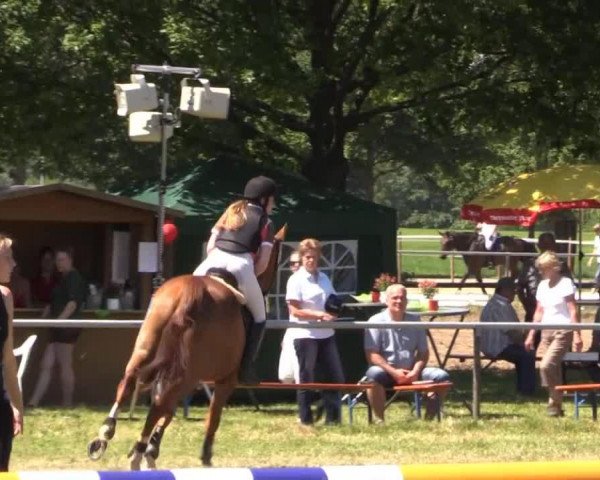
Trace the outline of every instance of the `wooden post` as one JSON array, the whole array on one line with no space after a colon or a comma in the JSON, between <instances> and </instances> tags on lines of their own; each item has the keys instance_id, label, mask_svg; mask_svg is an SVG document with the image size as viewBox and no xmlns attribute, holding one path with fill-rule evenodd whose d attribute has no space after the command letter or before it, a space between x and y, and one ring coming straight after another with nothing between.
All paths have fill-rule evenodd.
<instances>
[{"instance_id":1,"label":"wooden post","mask_svg":"<svg viewBox=\"0 0 600 480\"><path fill-rule=\"evenodd\" d=\"M481 363L478 331L474 327L473 332L473 372L472 395L472 416L476 421L480 416L480 394L481 372Z\"/></svg>"},{"instance_id":2,"label":"wooden post","mask_svg":"<svg viewBox=\"0 0 600 480\"><path fill-rule=\"evenodd\" d=\"M401 283L402 280L403 282L402 275L402 246L401 231L398 231L397 236L397 277Z\"/></svg>"},{"instance_id":3,"label":"wooden post","mask_svg":"<svg viewBox=\"0 0 600 480\"><path fill-rule=\"evenodd\" d=\"M451 282L454 282L455 278L455 259L454 254L451 253L450 256L450 278Z\"/></svg>"}]
</instances>

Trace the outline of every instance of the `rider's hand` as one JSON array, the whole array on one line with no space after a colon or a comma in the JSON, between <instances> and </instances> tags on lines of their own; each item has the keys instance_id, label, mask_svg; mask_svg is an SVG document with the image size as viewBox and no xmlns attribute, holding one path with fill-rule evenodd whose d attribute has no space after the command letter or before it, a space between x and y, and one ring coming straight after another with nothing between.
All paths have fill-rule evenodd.
<instances>
[{"instance_id":1,"label":"rider's hand","mask_svg":"<svg viewBox=\"0 0 600 480\"><path fill-rule=\"evenodd\" d=\"M324 312L321 316L320 321L326 321L324 322L331 321L335 321L336 317L328 313Z\"/></svg>"}]
</instances>

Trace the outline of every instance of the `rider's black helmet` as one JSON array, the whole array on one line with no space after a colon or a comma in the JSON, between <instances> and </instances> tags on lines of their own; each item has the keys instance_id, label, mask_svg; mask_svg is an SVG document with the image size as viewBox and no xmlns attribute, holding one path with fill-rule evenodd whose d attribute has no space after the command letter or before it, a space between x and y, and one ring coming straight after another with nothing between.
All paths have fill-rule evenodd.
<instances>
[{"instance_id":1,"label":"rider's black helmet","mask_svg":"<svg viewBox=\"0 0 600 480\"><path fill-rule=\"evenodd\" d=\"M264 176L257 176L248 181L245 187L243 197L248 200L256 200L276 195L277 191L277 185L271 178Z\"/></svg>"}]
</instances>

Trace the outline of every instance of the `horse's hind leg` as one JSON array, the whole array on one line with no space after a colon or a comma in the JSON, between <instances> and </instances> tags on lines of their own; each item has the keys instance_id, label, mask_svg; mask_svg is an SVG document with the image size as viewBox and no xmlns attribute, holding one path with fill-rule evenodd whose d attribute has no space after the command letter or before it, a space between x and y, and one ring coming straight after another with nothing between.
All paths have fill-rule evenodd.
<instances>
[{"instance_id":1,"label":"horse's hind leg","mask_svg":"<svg viewBox=\"0 0 600 480\"><path fill-rule=\"evenodd\" d=\"M234 389L237 372L224 383L220 383L216 384L210 404L208 416L206 420L206 429L201 454L201 459L203 466L212 466L212 459L214 438L220 422L222 411L230 396Z\"/></svg>"},{"instance_id":2,"label":"horse's hind leg","mask_svg":"<svg viewBox=\"0 0 600 480\"><path fill-rule=\"evenodd\" d=\"M462 290L467 278L468 278L471 273L468 269L461 279L458 286L458 291Z\"/></svg>"},{"instance_id":3,"label":"horse's hind leg","mask_svg":"<svg viewBox=\"0 0 600 480\"><path fill-rule=\"evenodd\" d=\"M154 469L160 452L160 444L165 430L171 421L181 392L181 384L178 383L155 397L149 411L141 434L139 439L134 445L128 455L131 470L150 469Z\"/></svg>"}]
</instances>

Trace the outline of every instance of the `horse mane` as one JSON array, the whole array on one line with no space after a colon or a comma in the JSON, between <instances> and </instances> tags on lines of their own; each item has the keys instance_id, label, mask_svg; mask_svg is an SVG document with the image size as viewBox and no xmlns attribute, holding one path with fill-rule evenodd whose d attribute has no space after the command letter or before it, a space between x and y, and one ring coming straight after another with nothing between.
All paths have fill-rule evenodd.
<instances>
[{"instance_id":1,"label":"horse mane","mask_svg":"<svg viewBox=\"0 0 600 480\"><path fill-rule=\"evenodd\" d=\"M258 282L263 293L264 294L268 293L273 283L277 271L281 242L283 242L287 233L287 223L274 235L273 245L268 263L266 269L260 274L257 277Z\"/></svg>"}]
</instances>

